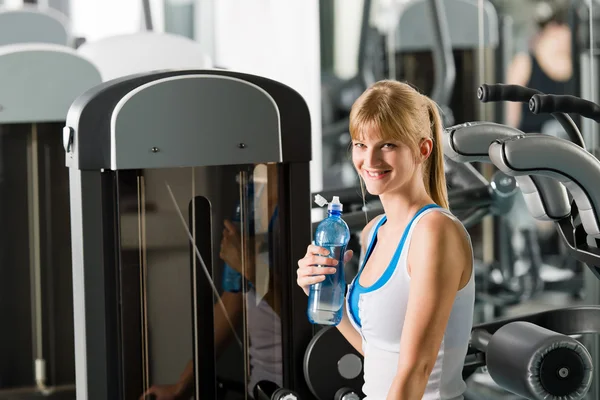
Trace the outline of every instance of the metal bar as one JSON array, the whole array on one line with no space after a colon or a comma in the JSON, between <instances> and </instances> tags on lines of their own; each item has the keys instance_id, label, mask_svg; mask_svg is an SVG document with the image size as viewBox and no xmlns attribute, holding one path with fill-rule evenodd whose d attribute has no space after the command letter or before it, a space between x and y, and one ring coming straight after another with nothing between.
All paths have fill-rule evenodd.
<instances>
[{"instance_id":1,"label":"metal bar","mask_svg":"<svg viewBox=\"0 0 600 400\"><path fill-rule=\"evenodd\" d=\"M370 17L372 0L364 0L361 22L361 27L357 59L358 67L357 65L358 76L365 87L373 83L367 74L366 68L366 64L368 60L367 47L369 35Z\"/></svg>"},{"instance_id":2,"label":"metal bar","mask_svg":"<svg viewBox=\"0 0 600 400\"><path fill-rule=\"evenodd\" d=\"M153 31L154 28L153 23L152 12L150 2L150 0L142 0L142 6L143 14L144 18L145 28L148 31Z\"/></svg>"},{"instance_id":3,"label":"metal bar","mask_svg":"<svg viewBox=\"0 0 600 400\"><path fill-rule=\"evenodd\" d=\"M434 72L435 74L434 85L431 98L441 106L448 106L452 97L456 76L456 69L452 49L451 37L444 5L442 0L430 0L431 23L434 29L435 43L433 50Z\"/></svg>"},{"instance_id":4,"label":"metal bar","mask_svg":"<svg viewBox=\"0 0 600 400\"><path fill-rule=\"evenodd\" d=\"M37 125L32 123L32 130L29 139L28 154L28 193L29 213L30 217L29 222L30 276L31 280L32 324L33 349L32 352L35 366L34 370L36 384L41 385L45 385L45 373L43 347L43 321L41 273L41 266L40 197L39 164Z\"/></svg>"},{"instance_id":5,"label":"metal bar","mask_svg":"<svg viewBox=\"0 0 600 400\"><path fill-rule=\"evenodd\" d=\"M165 32L177 34L193 39L195 35L194 17L196 4L191 0L182 1L166 0L164 4Z\"/></svg>"},{"instance_id":6,"label":"metal bar","mask_svg":"<svg viewBox=\"0 0 600 400\"><path fill-rule=\"evenodd\" d=\"M471 347L481 351L486 351L488 345L493 335L487 331L482 329L477 329L472 331L471 335L470 342Z\"/></svg>"}]
</instances>

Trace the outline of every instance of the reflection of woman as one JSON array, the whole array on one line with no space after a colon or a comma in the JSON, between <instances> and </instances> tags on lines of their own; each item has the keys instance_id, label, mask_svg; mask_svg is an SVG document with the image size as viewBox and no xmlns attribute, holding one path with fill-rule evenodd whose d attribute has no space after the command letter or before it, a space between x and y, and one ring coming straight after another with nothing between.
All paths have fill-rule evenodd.
<instances>
[{"instance_id":1,"label":"reflection of woman","mask_svg":"<svg viewBox=\"0 0 600 400\"><path fill-rule=\"evenodd\" d=\"M571 92L573 70L571 52L571 30L564 20L564 10L553 2L543 1L537 5L535 16L538 31L531 40L529 52L518 53L514 58L508 68L506 77L507 83L529 87L550 94L567 94ZM507 124L528 133L542 133L545 125L554 123L554 118L550 115L535 115L530 112L526 103L516 103L508 102L507 107Z\"/></svg>"},{"instance_id":2,"label":"reflection of woman","mask_svg":"<svg viewBox=\"0 0 600 400\"><path fill-rule=\"evenodd\" d=\"M229 320L237 325L240 321L245 306L247 314L247 329L250 344L248 349L251 369L247 387L251 396L255 385L262 380L267 380L282 386L282 376L281 323L279 317L279 294L276 290L277 284L276 268L271 267L271 260L278 235L277 212L276 166L267 166L267 195L257 199L257 203L254 207L255 212L256 232L246 263L242 259L241 235L237 227L231 221L225 220L221 243L220 258L228 265L244 275L249 284L245 292L223 292L220 298L226 310L226 315L220 305L216 304L214 309L215 353L217 358L221 355L234 336ZM141 398L153 394L157 400L168 400L189 399L193 394L194 383L193 360L190 359L176 384L152 386ZM266 210L268 217L268 229L262 229L257 227L267 225L259 220L265 216L262 210ZM267 231L261 235L262 230Z\"/></svg>"}]
</instances>

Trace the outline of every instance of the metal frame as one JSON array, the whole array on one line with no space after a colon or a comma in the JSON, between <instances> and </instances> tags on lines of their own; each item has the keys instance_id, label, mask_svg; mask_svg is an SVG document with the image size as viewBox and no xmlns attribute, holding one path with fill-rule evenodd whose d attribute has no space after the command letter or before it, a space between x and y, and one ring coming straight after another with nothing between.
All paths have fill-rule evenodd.
<instances>
[{"instance_id":1,"label":"metal frame","mask_svg":"<svg viewBox=\"0 0 600 400\"><path fill-rule=\"evenodd\" d=\"M135 135L135 127L117 133L108 121L121 100L137 88L168 83L168 78L189 75L202 75L206 78L230 77L259 87L271 97L279 112L280 144L280 156L272 160L259 160L255 162L281 162L279 174L281 242L288 245L282 251L281 274L286 286L282 292L282 319L284 374L284 386L298 392L300 396L308 396L309 392L303 379L302 362L304 352L311 338L313 329L306 316L307 299L301 289L294 284L292 265L303 255L311 237L309 185L310 135L310 118L306 104L300 95L280 83L261 77L227 71L186 70L182 71L167 71L136 75L102 84L86 93L74 102L69 113L64 134L67 151L67 162L70 168L75 319L77 399L118 399L126 396L124 361L118 358L122 337L126 328L121 322L118 307L120 298L118 268L120 264L119 253L118 212L116 201L115 171L110 169L114 164L111 138L115 135ZM190 133L183 130L165 132L173 141L186 142ZM243 147L236 148L224 153L225 164L239 164L235 156ZM173 166L203 167L201 150L196 165L181 165L176 154L171 154ZM172 98L174 109L180 104L198 104L198 99ZM231 119L236 115L243 117L239 109L229 109ZM136 168L149 168L156 166L141 162ZM197 91L196 96L213 96L210 92ZM202 345L195 337L195 349ZM296 194L307 193L306 198ZM164 168L168 161L159 164Z\"/></svg>"},{"instance_id":2,"label":"metal frame","mask_svg":"<svg viewBox=\"0 0 600 400\"><path fill-rule=\"evenodd\" d=\"M0 123L22 123L63 122L70 105L81 94L102 81L98 70L92 63L68 47L53 44L37 43L17 44L0 46L0 85L2 89L0 93Z\"/></svg>"},{"instance_id":3,"label":"metal frame","mask_svg":"<svg viewBox=\"0 0 600 400\"><path fill-rule=\"evenodd\" d=\"M63 9L53 8L40 9L37 5L33 5L25 3L17 9L5 7L0 2L0 45L20 43L44 43L68 46L72 44L73 38L71 34L71 28L69 20Z\"/></svg>"},{"instance_id":4,"label":"metal frame","mask_svg":"<svg viewBox=\"0 0 600 400\"><path fill-rule=\"evenodd\" d=\"M452 48L456 49L469 48L479 48L479 35L483 34L483 47L496 47L499 42L499 33L497 12L491 2L486 0L484 4L482 24L485 28L484 32L479 32L479 2L468 0L444 0L445 18L448 22L448 29L442 28L450 34ZM434 23L432 19L428 18L429 9L432 0L410 0L402 12L397 25L395 42L396 51L400 52L421 51L427 51L435 47L437 34L430 24ZM430 22L424 24L424 20Z\"/></svg>"}]
</instances>

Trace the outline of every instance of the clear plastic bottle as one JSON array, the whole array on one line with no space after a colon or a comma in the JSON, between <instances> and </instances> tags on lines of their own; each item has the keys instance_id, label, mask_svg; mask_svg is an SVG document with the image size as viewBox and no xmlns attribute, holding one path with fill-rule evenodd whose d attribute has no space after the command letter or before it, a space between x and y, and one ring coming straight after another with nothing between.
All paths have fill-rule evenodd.
<instances>
[{"instance_id":1,"label":"clear plastic bottle","mask_svg":"<svg viewBox=\"0 0 600 400\"><path fill-rule=\"evenodd\" d=\"M307 312L309 320L312 324L327 325L336 325L340 323L343 315L343 309L346 284L344 269L344 256L350 237L350 231L345 221L341 218L343 206L339 201L339 197L335 196L328 206L328 217L319 224L315 233L315 244L330 251L328 257L337 259L336 272L332 274L326 274L324 280L315 284L310 287Z\"/></svg>"},{"instance_id":2,"label":"clear plastic bottle","mask_svg":"<svg viewBox=\"0 0 600 400\"><path fill-rule=\"evenodd\" d=\"M228 292L237 293L242 290L242 274L226 263L225 263L223 267L222 284L223 290ZM249 208L250 212L247 222L249 225L249 231L251 234L254 230L254 209L253 205L254 195L254 184L250 181L245 188L249 200L251 204ZM241 204L238 202L235 209L231 222L236 226L239 232L241 225Z\"/></svg>"},{"instance_id":3,"label":"clear plastic bottle","mask_svg":"<svg viewBox=\"0 0 600 400\"><path fill-rule=\"evenodd\" d=\"M241 274L226 263L225 263L223 267L222 286L223 290L228 292L237 293L241 291L242 285L242 278ZM232 220L232 222L239 230L240 226L241 208L238 202Z\"/></svg>"}]
</instances>

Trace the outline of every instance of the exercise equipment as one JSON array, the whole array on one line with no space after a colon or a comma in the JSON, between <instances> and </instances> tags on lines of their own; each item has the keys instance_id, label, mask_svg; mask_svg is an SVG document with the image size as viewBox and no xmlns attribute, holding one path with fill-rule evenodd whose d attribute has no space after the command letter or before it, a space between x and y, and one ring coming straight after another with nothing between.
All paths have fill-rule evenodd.
<instances>
[{"instance_id":1,"label":"exercise equipment","mask_svg":"<svg viewBox=\"0 0 600 400\"><path fill-rule=\"evenodd\" d=\"M584 397L591 385L592 358L585 347L575 339L525 321L515 321L501 326L493 334L484 329L475 329L472 333L470 346L484 353L487 370L494 381L504 389L528 399L562 398L579 399Z\"/></svg>"},{"instance_id":2,"label":"exercise equipment","mask_svg":"<svg viewBox=\"0 0 600 400\"><path fill-rule=\"evenodd\" d=\"M61 134L67 112L75 98L101 81L99 73L93 65L70 48L53 44L26 43L0 46L0 167L0 225L4 227L0 236L0 265L2 269L0 283L0 301L3 305L0 318L9 329L4 329L0 341L0 397L4 389L27 388L32 394L43 393L57 397L73 391L74 376L71 268L71 252L69 238L68 172L64 167L64 153Z\"/></svg>"},{"instance_id":3,"label":"exercise equipment","mask_svg":"<svg viewBox=\"0 0 600 400\"><path fill-rule=\"evenodd\" d=\"M70 26L68 18L60 12L51 8L43 8L33 5L25 4L17 8L4 6L0 6L0 46L11 44L38 43L43 43L67 46L73 47L73 38L70 31Z\"/></svg>"},{"instance_id":4,"label":"exercise equipment","mask_svg":"<svg viewBox=\"0 0 600 400\"><path fill-rule=\"evenodd\" d=\"M496 140L489 146L489 159L503 172L518 177L526 175L537 175L554 179L561 182L569 191L573 198L572 209L568 216L552 218L557 226L561 238L566 244L571 256L587 265L595 276L598 277L598 252L595 238L598 234L597 201L595 190L594 177L600 173L600 165L595 157L573 142L546 135L521 135ZM598 307L584 307L559 310L517 318L520 320L532 322L551 330L567 335L573 335L581 333L598 333ZM545 202L561 197L562 189L555 193L540 190L539 194ZM580 390L574 390L570 398L581 398L590 388L591 383L586 385L584 379ZM490 332L508 321L498 323L486 324L485 328ZM579 321L571 323L563 319L568 315L572 318L584 318ZM553 108L552 112L568 111L565 108L559 109ZM545 392L540 389L536 393L540 396ZM545 96L535 94L536 98ZM536 102L532 101L532 109Z\"/></svg>"},{"instance_id":5,"label":"exercise equipment","mask_svg":"<svg viewBox=\"0 0 600 400\"><path fill-rule=\"evenodd\" d=\"M341 400L351 400L364 397L361 389L363 382L363 364L362 357L339 332L336 327L325 327L317 332L310 342L304 355L303 361L304 377L313 395L320 400L330 399Z\"/></svg>"},{"instance_id":6,"label":"exercise equipment","mask_svg":"<svg viewBox=\"0 0 600 400\"><path fill-rule=\"evenodd\" d=\"M175 34L148 31L129 34L119 35L88 42L80 46L77 50L80 55L92 61L101 72L103 80L105 81L133 74L154 71L176 69L195 69L212 67L212 60L202 49L199 43L188 38Z\"/></svg>"},{"instance_id":7,"label":"exercise equipment","mask_svg":"<svg viewBox=\"0 0 600 400\"><path fill-rule=\"evenodd\" d=\"M498 16L491 1L454 0L410 0L404 4L398 19L390 46L395 53L387 56L400 58L395 62L396 70L392 76L410 82L435 100L448 118L445 125L452 125L457 121L467 121L475 119L477 106L468 94L473 74L477 74L476 67L467 55L478 49L493 50L499 47L499 27ZM455 86L462 87L461 91L454 91ZM429 69L433 69L433 76L428 76ZM431 62L432 67L425 66Z\"/></svg>"},{"instance_id":8,"label":"exercise equipment","mask_svg":"<svg viewBox=\"0 0 600 400\"><path fill-rule=\"evenodd\" d=\"M282 388L272 382L268 381L261 381L255 386L253 395L255 400L298 400L299 398L298 394L291 390Z\"/></svg>"},{"instance_id":9,"label":"exercise equipment","mask_svg":"<svg viewBox=\"0 0 600 400\"><path fill-rule=\"evenodd\" d=\"M527 174L549 176L562 182L569 190L579 211L581 225L576 224L571 216L555 220L562 239L567 242L571 255L586 264L598 279L599 275L597 266L600 260L596 241L598 236L598 201L594 177L600 173L600 165L597 159L577 145L562 139L541 135L528 135L495 141L490 146L490 158L498 168L514 176L520 176ZM520 319L532 322L538 320L537 324L551 330L570 335L582 333L598 333L599 323L598 307L582 307L573 309L556 310L537 316L529 316ZM590 372L590 382L586 383L585 376L582 377L579 388L574 382L573 391L568 398L581 398L591 387L591 370ZM567 315L574 318L573 322L562 319ZM486 325L485 329L489 331L494 329L494 325ZM536 151L536 157L530 157L531 151ZM549 392L549 385L545 385L544 389ZM545 393L540 388L535 393ZM559 365L555 368L565 368ZM584 318L576 321L577 317ZM567 356L562 359L568 361Z\"/></svg>"},{"instance_id":10,"label":"exercise equipment","mask_svg":"<svg viewBox=\"0 0 600 400\"><path fill-rule=\"evenodd\" d=\"M161 367L170 372L177 369L169 359L173 342L160 341L163 330L180 331L182 341L192 340L195 372L195 391L197 398L215 398L217 367L214 355L213 302L215 288L212 276L220 276L219 246L224 220L237 200L242 204L242 248L250 250L253 242L247 232L248 201L239 195L251 176L267 184L279 211L274 227L281 233L269 239L270 275L278 289L274 307L281 310L281 318L274 314L261 326L251 325L256 313L243 320L246 329L271 328L271 349L282 372L282 382L273 382L308 399L308 392L299 363L313 331L305 315L307 298L296 284L289 266L301 258L311 237L309 189L310 121L307 105L297 92L270 79L228 71L206 70L181 70L139 74L105 82L78 98L70 108L64 133L70 174L75 318L77 397L92 399L136 398L157 378ZM120 209L120 175L133 170L137 176L139 201L133 211ZM190 317L182 322L187 313L168 309L167 297L179 295L188 285L192 282ZM247 355L247 338L244 334L239 342ZM236 361L243 372L247 359ZM269 177L267 162L276 176ZM262 206L260 215L269 212ZM186 278L177 283L177 275Z\"/></svg>"},{"instance_id":11,"label":"exercise equipment","mask_svg":"<svg viewBox=\"0 0 600 400\"><path fill-rule=\"evenodd\" d=\"M597 122L600 122L600 106L593 102L570 95L557 95L536 93L531 96L529 103L530 111L535 114L546 113L551 113L553 114L558 112L567 113L577 113L586 118L591 119Z\"/></svg>"},{"instance_id":12,"label":"exercise equipment","mask_svg":"<svg viewBox=\"0 0 600 400\"><path fill-rule=\"evenodd\" d=\"M472 49L478 47L481 34L483 47L495 47L499 44L498 15L491 1L483 1L483 23L484 31L480 33L477 24L480 12L478 2L471 0L444 0L443 4L446 16L441 17L446 20L447 30L452 48L461 49ZM409 52L430 50L436 46L439 39L429 15L431 2L427 0L410 0L404 6L396 26L395 49L399 52Z\"/></svg>"},{"instance_id":13,"label":"exercise equipment","mask_svg":"<svg viewBox=\"0 0 600 400\"><path fill-rule=\"evenodd\" d=\"M532 97L543 96L543 93L535 89L514 85L499 84L491 85L484 84L478 89L477 94L478 99L484 103L491 102L501 102L505 101L527 103L533 102ZM541 271L543 263L540 257L531 260L531 272L540 274L538 280L540 285L538 289L542 289L542 283L544 290L559 290L578 295L583 285L583 278L579 277L583 274L577 273L570 269L565 270L562 264L556 265L564 272L560 278L552 277L546 277ZM587 148L582 135L571 116L563 112L553 112L552 115L563 128L568 138L574 143L587 150ZM536 237L530 237L536 235L533 230L529 230L530 250L539 249L539 244Z\"/></svg>"},{"instance_id":14,"label":"exercise equipment","mask_svg":"<svg viewBox=\"0 0 600 400\"><path fill-rule=\"evenodd\" d=\"M477 96L480 101L484 103L491 102L501 102L505 101L526 103L535 105L535 101L532 97L539 98L537 97L545 95L538 90L518 85L500 84L488 85L490 84L482 84L477 91ZM572 142L586 149L586 146L582 135L572 118L564 112L552 112L553 117L559 122ZM535 106L531 111L536 114Z\"/></svg>"}]
</instances>

